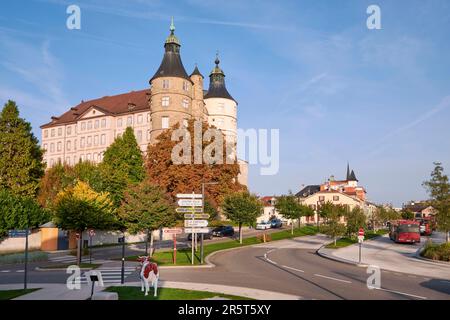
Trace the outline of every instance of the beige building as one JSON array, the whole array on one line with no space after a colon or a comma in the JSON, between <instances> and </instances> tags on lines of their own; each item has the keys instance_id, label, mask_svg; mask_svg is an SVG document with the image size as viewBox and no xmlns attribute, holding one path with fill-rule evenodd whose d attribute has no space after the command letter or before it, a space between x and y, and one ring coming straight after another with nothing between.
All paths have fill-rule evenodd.
<instances>
[{"instance_id":1,"label":"beige building","mask_svg":"<svg viewBox=\"0 0 450 320\"><path fill-rule=\"evenodd\" d=\"M42 126L42 146L45 150L44 159L49 168L59 162L73 165L80 161L91 161L95 163L101 162L106 148L113 142L115 138L123 133L127 127L132 127L142 152L146 152L149 143L155 143L160 133L178 123L186 127L189 119L196 119L205 121L221 130L224 134L228 142L233 143L234 147L233 154L236 155L237 115L237 103L227 90L225 84L225 75L220 66L220 60L216 57L215 66L209 76L209 89L204 91L203 82L204 78L196 66L192 74L188 75L181 60L180 49L180 42L175 35L175 28L172 21L169 35L164 44L165 52L160 66L149 82L151 87L146 89L82 102L58 117L52 117L52 121ZM242 172L238 178L241 183L247 185L248 163L242 160L238 160Z\"/></svg>"}]
</instances>

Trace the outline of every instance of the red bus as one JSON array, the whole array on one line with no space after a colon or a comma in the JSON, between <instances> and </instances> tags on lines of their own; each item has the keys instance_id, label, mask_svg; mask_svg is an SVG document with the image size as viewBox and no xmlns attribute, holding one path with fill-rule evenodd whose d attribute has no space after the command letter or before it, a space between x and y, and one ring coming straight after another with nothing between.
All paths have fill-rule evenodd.
<instances>
[{"instance_id":1,"label":"red bus","mask_svg":"<svg viewBox=\"0 0 450 320\"><path fill-rule=\"evenodd\" d=\"M433 230L432 222L430 218L417 218L416 221L419 222L420 226L420 231L421 235L428 236L429 236L432 234Z\"/></svg>"},{"instance_id":2,"label":"red bus","mask_svg":"<svg viewBox=\"0 0 450 320\"><path fill-rule=\"evenodd\" d=\"M398 243L420 243L420 223L416 221L406 220L400 220L391 222L390 227L390 234L389 232L390 239Z\"/></svg>"}]
</instances>

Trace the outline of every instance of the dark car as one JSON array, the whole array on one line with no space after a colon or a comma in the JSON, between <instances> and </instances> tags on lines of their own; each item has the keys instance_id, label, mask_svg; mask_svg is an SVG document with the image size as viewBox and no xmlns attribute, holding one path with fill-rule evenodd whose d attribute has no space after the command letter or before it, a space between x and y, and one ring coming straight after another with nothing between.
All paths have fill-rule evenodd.
<instances>
[{"instance_id":1,"label":"dark car","mask_svg":"<svg viewBox=\"0 0 450 320\"><path fill-rule=\"evenodd\" d=\"M282 221L279 219L274 219L270 221L271 225L271 228L281 228L282 226Z\"/></svg>"},{"instance_id":2,"label":"dark car","mask_svg":"<svg viewBox=\"0 0 450 320\"><path fill-rule=\"evenodd\" d=\"M203 235L205 240L208 239L212 239L213 236L211 231L208 233L204 233ZM188 234L187 240L192 241L192 234ZM201 234L197 233L197 240L201 240Z\"/></svg>"},{"instance_id":3,"label":"dark car","mask_svg":"<svg viewBox=\"0 0 450 320\"><path fill-rule=\"evenodd\" d=\"M234 234L234 230L233 226L219 226L212 230L212 235L216 237L233 236Z\"/></svg>"}]
</instances>

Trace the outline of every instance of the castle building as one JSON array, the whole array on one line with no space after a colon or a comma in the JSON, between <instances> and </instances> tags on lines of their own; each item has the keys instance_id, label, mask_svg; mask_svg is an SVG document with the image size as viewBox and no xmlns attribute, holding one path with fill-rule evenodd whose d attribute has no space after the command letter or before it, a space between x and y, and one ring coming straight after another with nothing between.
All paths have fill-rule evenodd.
<instances>
[{"instance_id":1,"label":"castle building","mask_svg":"<svg viewBox=\"0 0 450 320\"><path fill-rule=\"evenodd\" d=\"M175 27L172 20L170 28L170 33L165 42L163 59L158 69L149 82L150 88L112 96L108 96L88 101L83 101L60 116L51 118L51 122L41 126L42 134L42 146L45 151L44 158L48 168L60 162L73 165L81 161L102 162L103 154L109 145L129 127L133 128L138 143L143 153L147 151L148 144L154 144L162 131L168 129L178 123L183 126L187 126L188 120L193 119L205 121L221 130L225 136L227 142L233 143L237 142L237 103L227 90L225 83L225 75L220 66L220 60L216 55L215 64L209 76L209 90L204 90L204 78L196 65L190 76L186 71L182 62L180 50L181 44L175 33ZM238 179L240 183L247 185L248 163L242 160L237 160L240 166L241 173Z\"/></svg>"}]
</instances>

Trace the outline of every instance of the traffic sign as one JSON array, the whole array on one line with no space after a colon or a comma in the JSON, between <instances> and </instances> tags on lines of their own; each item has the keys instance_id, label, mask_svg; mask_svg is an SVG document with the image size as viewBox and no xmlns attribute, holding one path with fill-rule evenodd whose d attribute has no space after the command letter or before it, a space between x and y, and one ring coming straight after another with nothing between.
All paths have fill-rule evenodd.
<instances>
[{"instance_id":1,"label":"traffic sign","mask_svg":"<svg viewBox=\"0 0 450 320\"><path fill-rule=\"evenodd\" d=\"M361 243L364 241L364 236L363 235L361 236L362 235L358 236L358 242Z\"/></svg>"},{"instance_id":2,"label":"traffic sign","mask_svg":"<svg viewBox=\"0 0 450 320\"><path fill-rule=\"evenodd\" d=\"M179 206L190 207L201 207L202 205L202 200L200 199L180 199L178 200L178 204Z\"/></svg>"},{"instance_id":3,"label":"traffic sign","mask_svg":"<svg viewBox=\"0 0 450 320\"><path fill-rule=\"evenodd\" d=\"M183 230L180 228L163 228L163 233L170 234L179 234L183 233Z\"/></svg>"},{"instance_id":4,"label":"traffic sign","mask_svg":"<svg viewBox=\"0 0 450 320\"><path fill-rule=\"evenodd\" d=\"M94 229L90 229L89 232L89 236L91 237L95 236L95 230Z\"/></svg>"},{"instance_id":5,"label":"traffic sign","mask_svg":"<svg viewBox=\"0 0 450 320\"><path fill-rule=\"evenodd\" d=\"M176 197L178 198L191 199L195 198L200 199L202 198L202 195L200 194L177 194Z\"/></svg>"},{"instance_id":6,"label":"traffic sign","mask_svg":"<svg viewBox=\"0 0 450 320\"><path fill-rule=\"evenodd\" d=\"M209 219L210 217L210 215L208 214L184 214L184 219Z\"/></svg>"},{"instance_id":7,"label":"traffic sign","mask_svg":"<svg viewBox=\"0 0 450 320\"><path fill-rule=\"evenodd\" d=\"M185 228L185 233L190 234L188 233L193 233L202 234L209 233L209 228Z\"/></svg>"},{"instance_id":8,"label":"traffic sign","mask_svg":"<svg viewBox=\"0 0 450 320\"><path fill-rule=\"evenodd\" d=\"M27 230L9 230L8 232L8 236L12 238L21 238L26 237Z\"/></svg>"},{"instance_id":9,"label":"traffic sign","mask_svg":"<svg viewBox=\"0 0 450 320\"><path fill-rule=\"evenodd\" d=\"M363 228L360 228L358 232L359 237L360 236L364 236L365 232Z\"/></svg>"},{"instance_id":10,"label":"traffic sign","mask_svg":"<svg viewBox=\"0 0 450 320\"><path fill-rule=\"evenodd\" d=\"M185 227L207 227L208 225L208 221L206 220L185 220L184 223Z\"/></svg>"},{"instance_id":11,"label":"traffic sign","mask_svg":"<svg viewBox=\"0 0 450 320\"><path fill-rule=\"evenodd\" d=\"M196 208L188 207L183 207L179 208L176 208L176 212L181 213L186 213L190 212L195 213L202 213L203 211L204 210L200 207L194 207Z\"/></svg>"}]
</instances>

